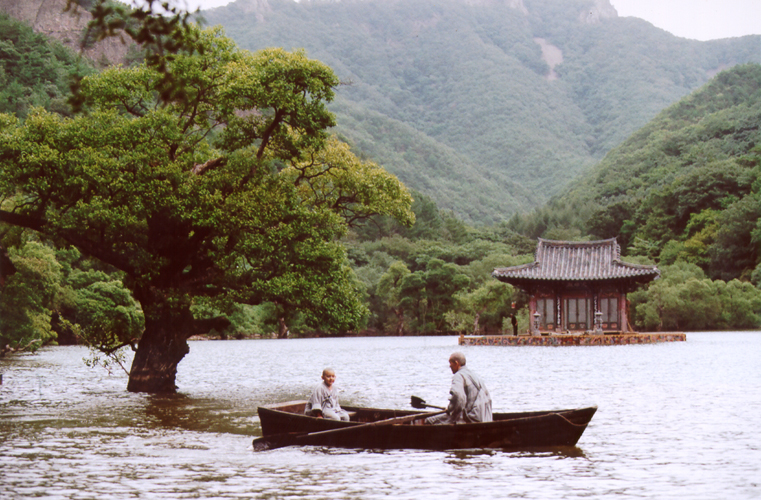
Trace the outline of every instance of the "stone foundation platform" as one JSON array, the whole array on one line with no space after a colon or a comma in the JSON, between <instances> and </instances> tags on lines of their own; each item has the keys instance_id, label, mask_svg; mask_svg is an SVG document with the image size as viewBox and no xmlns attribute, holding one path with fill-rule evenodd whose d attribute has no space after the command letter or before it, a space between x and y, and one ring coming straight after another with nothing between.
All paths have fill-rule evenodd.
<instances>
[{"instance_id":1,"label":"stone foundation platform","mask_svg":"<svg viewBox=\"0 0 761 500\"><path fill-rule=\"evenodd\" d=\"M657 332L655 333L637 333L615 334L546 335L538 336L521 335L517 336L507 335L485 336L467 336L461 335L459 339L459 345L535 346L579 346L612 345L649 344L657 343L686 341L686 334L681 332Z\"/></svg>"}]
</instances>

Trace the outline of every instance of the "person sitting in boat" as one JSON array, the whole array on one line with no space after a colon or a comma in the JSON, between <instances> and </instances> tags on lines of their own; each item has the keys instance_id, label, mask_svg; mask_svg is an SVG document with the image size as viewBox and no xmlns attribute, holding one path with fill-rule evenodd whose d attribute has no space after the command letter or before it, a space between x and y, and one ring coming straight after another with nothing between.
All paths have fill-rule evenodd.
<instances>
[{"instance_id":1,"label":"person sitting in boat","mask_svg":"<svg viewBox=\"0 0 761 500\"><path fill-rule=\"evenodd\" d=\"M462 352L454 352L449 359L450 368L453 374L452 383L450 391L450 400L445 414L439 415L426 419L425 424L448 424L482 422L492 422L492 401L488 390L480 378L466 366L466 358Z\"/></svg>"},{"instance_id":2,"label":"person sitting in boat","mask_svg":"<svg viewBox=\"0 0 761 500\"><path fill-rule=\"evenodd\" d=\"M334 385L336 378L335 370L327 368L322 371L322 380L324 381L315 388L305 408L305 414L311 416L336 420L349 421L350 417L348 413L339 406L337 390Z\"/></svg>"}]
</instances>

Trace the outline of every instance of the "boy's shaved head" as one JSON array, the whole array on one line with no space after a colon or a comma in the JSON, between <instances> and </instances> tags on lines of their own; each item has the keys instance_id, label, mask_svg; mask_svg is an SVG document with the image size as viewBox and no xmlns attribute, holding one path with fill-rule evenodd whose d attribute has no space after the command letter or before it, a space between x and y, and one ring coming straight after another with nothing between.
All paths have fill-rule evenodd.
<instances>
[{"instance_id":1,"label":"boy's shaved head","mask_svg":"<svg viewBox=\"0 0 761 500\"><path fill-rule=\"evenodd\" d=\"M450 361L457 361L460 365L461 366L465 366L466 364L466 360L465 355L461 352L453 352L450 357Z\"/></svg>"}]
</instances>

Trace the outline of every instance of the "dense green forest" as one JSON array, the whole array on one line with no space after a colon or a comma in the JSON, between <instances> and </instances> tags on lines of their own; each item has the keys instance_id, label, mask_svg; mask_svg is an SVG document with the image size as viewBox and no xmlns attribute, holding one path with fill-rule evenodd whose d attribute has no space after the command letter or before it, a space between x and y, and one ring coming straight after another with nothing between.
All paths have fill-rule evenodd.
<instances>
[{"instance_id":1,"label":"dense green forest","mask_svg":"<svg viewBox=\"0 0 761 500\"><path fill-rule=\"evenodd\" d=\"M720 73L705 86L666 109L542 207L526 215L513 214L509 220L490 224L472 224L424 193L413 190L415 223L409 228L388 217L377 217L354 227L340 240L366 312L358 328L346 333L320 325L297 309L287 309L273 300L260 305L229 304L224 313L225 321L210 323L220 335L239 338L283 332L284 323L291 335L329 335L350 333L403 334L503 331L514 306L519 312L519 328L527 329L526 298L518 291L489 277L493 268L531 262L537 236L553 239L589 239L618 237L628 261L659 264L663 278L630 296L632 321L636 328L669 330L758 328L761 324L761 156L759 128L761 121L761 66L748 63ZM29 231L2 224L0 232L2 250L0 310L0 341L13 349L58 340L87 342L107 353L119 338L137 338L145 324L140 308L123 284L123 274L103 263ZM19 54L18 63L3 68L9 82L31 73L38 60L48 60L63 83L66 75L78 69L72 54L50 59L53 49L21 25L5 18L10 29L2 31L0 42L11 53ZM62 82L55 99L40 99L39 104L53 112L68 115L65 86ZM218 320L221 310L198 301L192 308L197 319ZM21 119L27 117L29 106L6 110ZM112 338L87 334L91 331L111 332ZM41 88L33 78L24 88ZM46 82L54 72L36 75Z\"/></svg>"},{"instance_id":2,"label":"dense green forest","mask_svg":"<svg viewBox=\"0 0 761 500\"><path fill-rule=\"evenodd\" d=\"M703 42L678 38L637 18L618 18L609 3L589 0L525 0L521 2L468 2L461 0L418 0L395 2L380 0L346 1L239 0L224 7L201 13L209 24L220 24L242 48L254 50L270 45L306 49L308 54L332 66L343 83L331 108L337 113L338 130L360 153L377 160L411 188L428 196L441 208L474 225L496 223L540 206L665 108L707 82L717 71L745 62L761 62L760 36ZM562 55L562 61L543 57L541 43Z\"/></svg>"},{"instance_id":3,"label":"dense green forest","mask_svg":"<svg viewBox=\"0 0 761 500\"><path fill-rule=\"evenodd\" d=\"M665 266L680 260L698 265L710 278L728 281L735 278L759 282L761 247L761 128L761 65L748 64L723 72L702 88L662 112L652 121L608 154L602 161L546 206L527 217L514 219L510 227L534 237L560 227L572 234L601 238L616 237L628 255L647 257Z\"/></svg>"},{"instance_id":4,"label":"dense green forest","mask_svg":"<svg viewBox=\"0 0 761 500\"><path fill-rule=\"evenodd\" d=\"M38 106L66 115L71 113L67 100L70 93L71 76L90 71L89 64L79 61L78 56L58 43L50 41L42 35L36 33L28 26L11 19L5 13L0 13L0 113L10 113L24 118L31 108Z\"/></svg>"}]
</instances>

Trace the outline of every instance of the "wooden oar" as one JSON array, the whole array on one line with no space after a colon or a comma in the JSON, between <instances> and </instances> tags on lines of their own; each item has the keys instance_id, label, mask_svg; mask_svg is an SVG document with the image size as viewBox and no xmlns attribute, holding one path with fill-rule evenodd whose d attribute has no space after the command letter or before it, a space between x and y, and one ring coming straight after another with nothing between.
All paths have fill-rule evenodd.
<instances>
[{"instance_id":1,"label":"wooden oar","mask_svg":"<svg viewBox=\"0 0 761 500\"><path fill-rule=\"evenodd\" d=\"M425 417L426 418L444 413L444 411L437 412L428 412L420 413L378 421L365 423L364 424L308 433L288 433L276 434L259 438L253 440L253 445L254 451L264 451L299 444L299 442L309 437L324 435L333 435L343 433L348 433L371 427L399 424Z\"/></svg>"},{"instance_id":2,"label":"wooden oar","mask_svg":"<svg viewBox=\"0 0 761 500\"><path fill-rule=\"evenodd\" d=\"M416 409L435 408L442 410L445 410L445 408L438 406L433 405L429 405L421 398L413 395L411 398L411 406Z\"/></svg>"}]
</instances>

